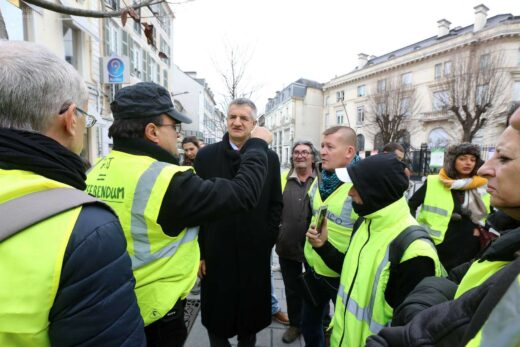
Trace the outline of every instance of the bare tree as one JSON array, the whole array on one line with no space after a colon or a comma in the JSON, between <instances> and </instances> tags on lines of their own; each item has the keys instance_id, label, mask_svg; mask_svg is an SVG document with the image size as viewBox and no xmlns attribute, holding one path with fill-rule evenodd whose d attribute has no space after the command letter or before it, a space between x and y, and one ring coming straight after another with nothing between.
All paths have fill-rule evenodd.
<instances>
[{"instance_id":1,"label":"bare tree","mask_svg":"<svg viewBox=\"0 0 520 347\"><path fill-rule=\"evenodd\" d=\"M374 134L379 146L383 145L390 142L400 142L408 136L409 130L407 127L412 117L417 111L417 104L416 90L409 80L406 74L401 76L392 76L386 79L378 81L372 92L368 97L369 103L369 110L367 119L365 123L368 130Z\"/></svg>"},{"instance_id":2,"label":"bare tree","mask_svg":"<svg viewBox=\"0 0 520 347\"><path fill-rule=\"evenodd\" d=\"M259 85L251 85L248 73L248 67L253 57L253 50L247 47L225 42L223 45L223 59L217 60L214 57L213 63L221 81L223 91L219 94L220 98L219 105L222 110L226 113L227 107L232 100L242 97L251 99L255 93L259 89ZM226 132L226 124L225 117L220 119L217 126L222 132Z\"/></svg>"},{"instance_id":3,"label":"bare tree","mask_svg":"<svg viewBox=\"0 0 520 347\"><path fill-rule=\"evenodd\" d=\"M453 115L462 129L461 142L471 142L478 131L501 113L497 112L503 105L508 82L504 72L504 57L500 52L485 52L479 55L474 50L466 55L457 55L452 58L451 71L446 71L439 84L439 91L434 94L434 102L437 109L448 111Z\"/></svg>"}]
</instances>

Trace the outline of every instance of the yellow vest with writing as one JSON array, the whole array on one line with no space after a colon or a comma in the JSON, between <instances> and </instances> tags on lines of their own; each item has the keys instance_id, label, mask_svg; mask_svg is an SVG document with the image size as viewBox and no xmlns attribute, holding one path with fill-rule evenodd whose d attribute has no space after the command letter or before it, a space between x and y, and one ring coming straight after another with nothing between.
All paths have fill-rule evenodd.
<instances>
[{"instance_id":1,"label":"yellow vest with writing","mask_svg":"<svg viewBox=\"0 0 520 347\"><path fill-rule=\"evenodd\" d=\"M118 151L114 151L98 162L87 177L87 192L104 201L115 210L121 222L127 243L127 249L132 261L133 272L136 280L136 297L146 326L162 318L175 304L177 300L185 298L195 283L199 260L199 248L197 243L198 227L184 229L178 236L171 237L165 234L157 220L164 196L175 173L192 169L158 161L150 157L134 155ZM175 214L175 210L169 213Z\"/></svg>"},{"instance_id":2,"label":"yellow vest with writing","mask_svg":"<svg viewBox=\"0 0 520 347\"><path fill-rule=\"evenodd\" d=\"M321 205L328 205L327 218L328 241L340 252L345 253L350 241L353 226L358 216L352 209L352 199L347 195L353 183L343 183L324 201L322 201L318 186L318 179L316 178L309 189L309 193L313 215L311 224L315 224L316 214ZM330 277L338 277L341 275L329 268L314 249L307 239L304 248L304 253L307 263L312 267L314 271L320 275Z\"/></svg>"},{"instance_id":3,"label":"yellow vest with writing","mask_svg":"<svg viewBox=\"0 0 520 347\"><path fill-rule=\"evenodd\" d=\"M429 175L427 178L427 184L425 197L417 220L420 224L428 228L430 234L436 245L441 244L443 241L453 212L454 206L453 197L450 189L449 189L443 184L439 178L439 175ZM481 197L487 209L488 214L490 211L490 195L483 189L479 189L481 193Z\"/></svg>"},{"instance_id":4,"label":"yellow vest with writing","mask_svg":"<svg viewBox=\"0 0 520 347\"><path fill-rule=\"evenodd\" d=\"M0 243L0 277L1 281L0 290L0 346L29 347L51 346L48 334L49 324L49 314L54 302L60 280L64 254L81 209L75 208L40 222L16 234ZM27 171L0 169L0 204L15 198L21 197L30 193L57 188L73 188L64 184Z\"/></svg>"},{"instance_id":5,"label":"yellow vest with writing","mask_svg":"<svg viewBox=\"0 0 520 347\"><path fill-rule=\"evenodd\" d=\"M409 226L419 224L409 213L403 214L403 210L408 211L405 197L366 217L352 239L344 261L332 324L333 328L331 339L331 346L364 346L366 338L371 335L376 334L382 329L390 324L393 314L393 308L386 302L385 293L390 275L389 251L391 242L404 230ZM442 276L442 268L434 245L426 240L420 239L411 243L404 253L401 262L417 257L422 256L431 258L435 265L435 276Z\"/></svg>"}]
</instances>

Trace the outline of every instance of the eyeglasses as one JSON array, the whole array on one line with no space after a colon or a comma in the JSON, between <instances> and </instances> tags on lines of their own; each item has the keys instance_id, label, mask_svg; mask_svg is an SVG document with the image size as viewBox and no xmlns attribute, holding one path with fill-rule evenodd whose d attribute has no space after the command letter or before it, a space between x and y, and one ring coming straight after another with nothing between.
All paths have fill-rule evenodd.
<instances>
[{"instance_id":1,"label":"eyeglasses","mask_svg":"<svg viewBox=\"0 0 520 347\"><path fill-rule=\"evenodd\" d=\"M80 108L76 106L76 111L85 116L85 126L86 128L90 128L96 124L97 120L95 116L91 115L84 111ZM68 103L65 103L61 108L59 113L60 115L66 112L70 106L72 104Z\"/></svg>"},{"instance_id":2,"label":"eyeglasses","mask_svg":"<svg viewBox=\"0 0 520 347\"><path fill-rule=\"evenodd\" d=\"M182 123L176 124L166 124L160 123L155 125L160 126L169 126L173 128L174 128L174 130L178 133L180 133L182 129L181 124Z\"/></svg>"},{"instance_id":3,"label":"eyeglasses","mask_svg":"<svg viewBox=\"0 0 520 347\"><path fill-rule=\"evenodd\" d=\"M300 151L295 151L294 153L293 151L293 156L296 157L300 156L305 157L309 156L311 153L307 151L303 151L299 152Z\"/></svg>"},{"instance_id":4,"label":"eyeglasses","mask_svg":"<svg viewBox=\"0 0 520 347\"><path fill-rule=\"evenodd\" d=\"M97 120L94 116L89 114L78 107L76 107L76 111L85 116L85 126L86 128L90 128L96 124Z\"/></svg>"}]
</instances>

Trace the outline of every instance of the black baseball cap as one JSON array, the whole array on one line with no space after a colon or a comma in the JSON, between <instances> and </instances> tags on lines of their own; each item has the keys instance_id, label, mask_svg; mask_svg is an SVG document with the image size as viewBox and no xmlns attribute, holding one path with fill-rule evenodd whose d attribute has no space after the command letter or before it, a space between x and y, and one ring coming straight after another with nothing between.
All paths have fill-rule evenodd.
<instances>
[{"instance_id":1,"label":"black baseball cap","mask_svg":"<svg viewBox=\"0 0 520 347\"><path fill-rule=\"evenodd\" d=\"M128 119L150 117L166 114L178 123L183 123L189 124L193 121L186 116L175 110L170 94L164 87L152 82L141 82L121 89L116 92L114 100L110 105L114 119Z\"/></svg>"}]
</instances>

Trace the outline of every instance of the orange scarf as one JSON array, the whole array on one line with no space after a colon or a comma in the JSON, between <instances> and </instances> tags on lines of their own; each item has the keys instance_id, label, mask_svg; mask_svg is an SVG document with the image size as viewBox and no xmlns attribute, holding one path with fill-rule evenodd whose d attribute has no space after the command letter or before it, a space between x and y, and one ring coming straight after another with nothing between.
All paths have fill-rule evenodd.
<instances>
[{"instance_id":1,"label":"orange scarf","mask_svg":"<svg viewBox=\"0 0 520 347\"><path fill-rule=\"evenodd\" d=\"M487 184L487 179L476 175L471 178L461 179L453 179L448 176L443 168L439 171L439 178L447 188L451 189L462 190L470 190L478 188Z\"/></svg>"}]
</instances>

